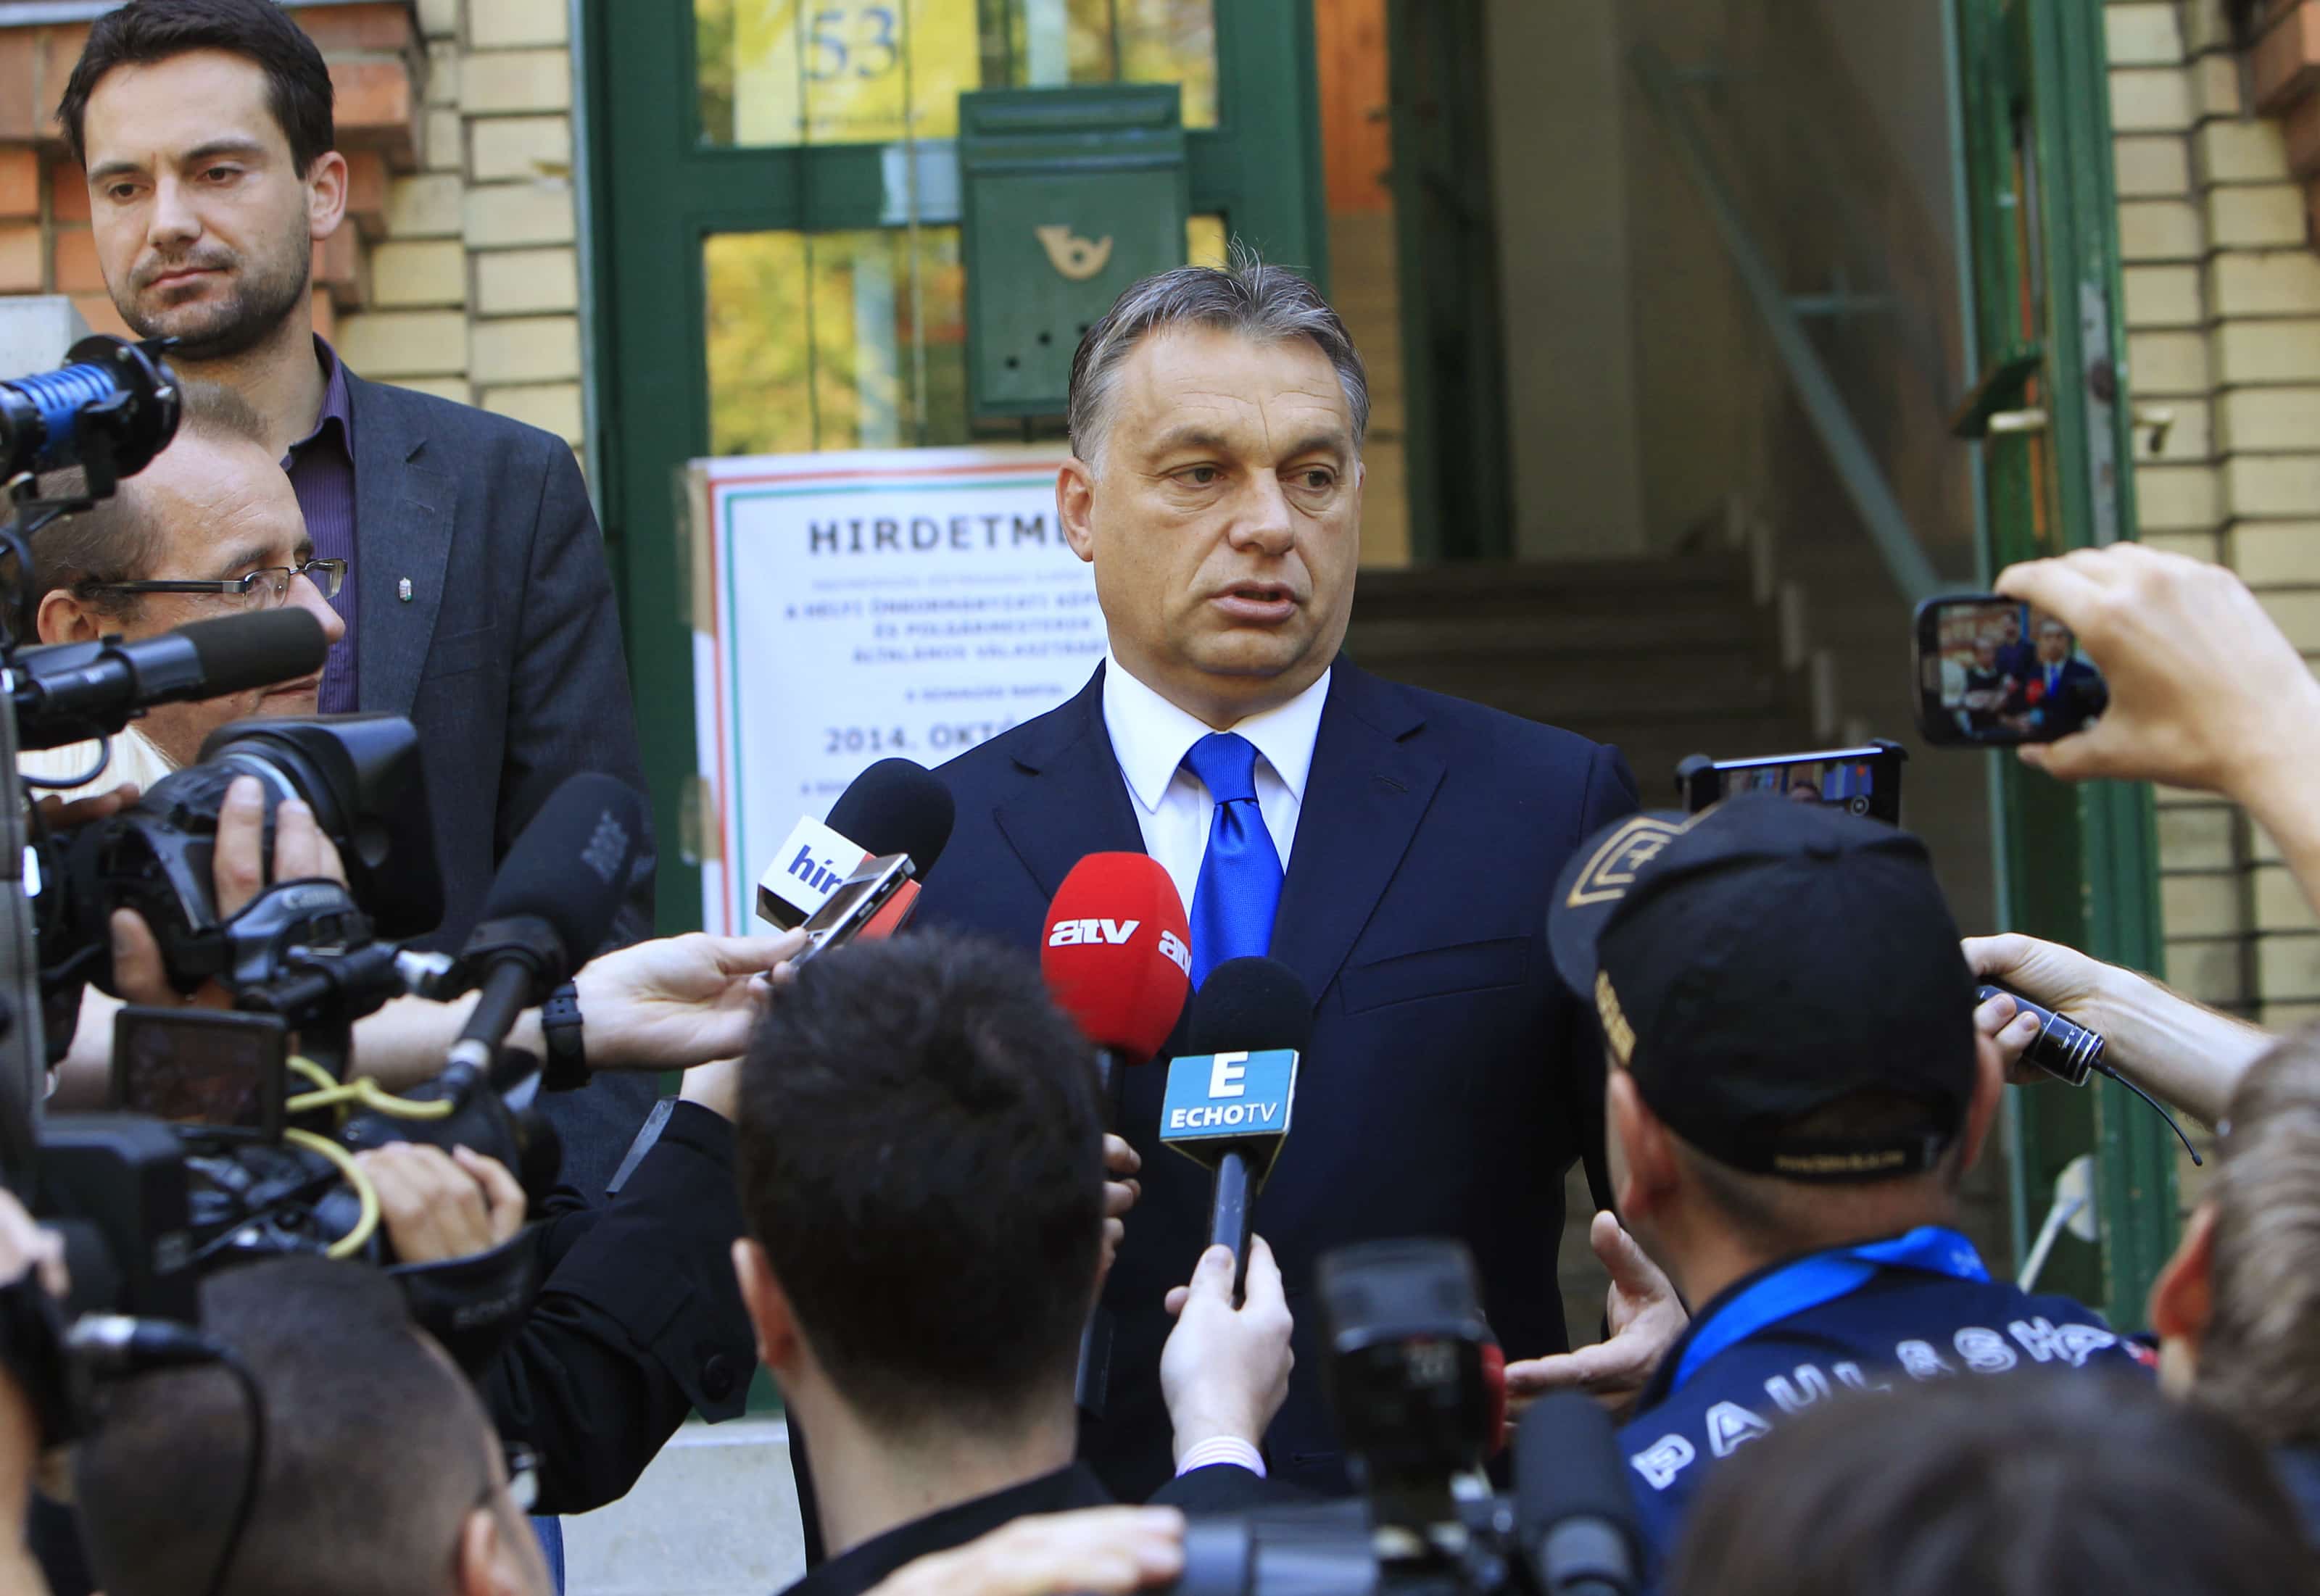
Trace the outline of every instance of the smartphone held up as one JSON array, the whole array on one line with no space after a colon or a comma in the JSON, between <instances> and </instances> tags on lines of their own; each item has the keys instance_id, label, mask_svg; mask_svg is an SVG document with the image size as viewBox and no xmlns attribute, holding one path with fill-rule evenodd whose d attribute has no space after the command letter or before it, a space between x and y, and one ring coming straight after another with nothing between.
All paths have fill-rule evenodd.
<instances>
[{"instance_id":1,"label":"smartphone held up","mask_svg":"<svg viewBox=\"0 0 2320 1596\"><path fill-rule=\"evenodd\" d=\"M2079 649L2077 640L2064 622L2011 598L1980 594L1934 598L1919 605L1915 618L1913 669L1918 726L1929 743L1948 746L2004 746L2055 741L2087 727L2107 706L2107 690L2098 672Z\"/></svg>"}]
</instances>

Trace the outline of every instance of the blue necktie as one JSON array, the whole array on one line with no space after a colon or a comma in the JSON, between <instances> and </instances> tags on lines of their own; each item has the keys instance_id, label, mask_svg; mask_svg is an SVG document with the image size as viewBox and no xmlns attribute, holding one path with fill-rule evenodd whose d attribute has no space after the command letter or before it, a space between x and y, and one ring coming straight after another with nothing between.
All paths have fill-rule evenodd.
<instances>
[{"instance_id":1,"label":"blue necktie","mask_svg":"<svg viewBox=\"0 0 2320 1596\"><path fill-rule=\"evenodd\" d=\"M1264 825L1254 786L1256 747L1235 733L1208 735L1192 747L1183 762L1203 782L1216 804L1191 908L1192 978L1196 987L1216 965L1238 957L1266 954L1283 879L1279 853Z\"/></svg>"}]
</instances>

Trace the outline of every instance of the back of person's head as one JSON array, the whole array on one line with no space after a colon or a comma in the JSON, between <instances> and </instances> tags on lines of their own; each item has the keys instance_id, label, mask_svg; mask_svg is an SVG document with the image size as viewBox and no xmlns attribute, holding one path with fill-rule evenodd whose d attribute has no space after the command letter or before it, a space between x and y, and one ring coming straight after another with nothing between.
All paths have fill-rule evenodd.
<instances>
[{"instance_id":1,"label":"back of person's head","mask_svg":"<svg viewBox=\"0 0 2320 1596\"><path fill-rule=\"evenodd\" d=\"M846 1402L866 1422L892 1433L1023 1420L1048 1395L1068 1393L1082 1327L1094 1294L1101 1231L1101 1134L1092 1050L1049 998L1035 960L1008 948L932 933L845 946L810 961L770 1005L745 1061L738 1142L743 1213L818 1362Z\"/></svg>"},{"instance_id":2,"label":"back of person's head","mask_svg":"<svg viewBox=\"0 0 2320 1596\"><path fill-rule=\"evenodd\" d=\"M1906 832L1825 804L1750 791L1695 815L1641 814L1618 822L1581 847L1557 888L1548 924L1554 963L1567 987L1595 1007L1609 1050L1610 1157L1624 1211L1647 1230L1664 1198L1772 1256L1944 1221L1998 1100L1998 1060L1972 1027L1972 980L1924 844Z\"/></svg>"},{"instance_id":3,"label":"back of person's head","mask_svg":"<svg viewBox=\"0 0 2320 1596\"><path fill-rule=\"evenodd\" d=\"M1667 1588L1676 1596L2307 1596L2320 1587L2297 1516L2256 1444L2218 1416L2168 1402L2144 1379L2032 1374L2016 1376L1968 1376L1838 1401L1779 1429L1709 1477L1679 1546Z\"/></svg>"},{"instance_id":4,"label":"back of person's head","mask_svg":"<svg viewBox=\"0 0 2320 1596\"><path fill-rule=\"evenodd\" d=\"M2206 1258L2205 1323L2199 1334L2192 1394L2271 1445L2320 1445L2320 1028L2307 1028L2272 1049L2252 1066L2233 1094L2216 1173L2191 1231L2189 1249ZM2168 1314L2162 1310L2153 1316L2164 1330Z\"/></svg>"},{"instance_id":5,"label":"back of person's head","mask_svg":"<svg viewBox=\"0 0 2320 1596\"><path fill-rule=\"evenodd\" d=\"M119 68L150 66L196 50L217 50L244 58L259 67L267 76L270 108L285 135L298 175L304 176L318 157L334 147L334 91L326 63L319 49L276 0L133 0L95 19L55 113L76 160L86 162L85 125L89 97L104 77Z\"/></svg>"},{"instance_id":6,"label":"back of person's head","mask_svg":"<svg viewBox=\"0 0 2320 1596\"><path fill-rule=\"evenodd\" d=\"M221 1596L444 1596L454 1591L470 1516L484 1509L500 1515L511 1540L530 1531L500 1489L489 1423L474 1392L440 1351L413 1326L399 1290L383 1273L354 1264L289 1258L232 1269L204 1283L204 1331L235 1350L257 1379L266 1414L264 1468L253 1510L220 1590ZM241 1389L226 1370L213 1366L142 1375L114 1390L96 1431L78 1450L75 1488L94 1571L106 1596L180 1596L204 1588L222 1553L245 1477L251 1433Z\"/></svg>"}]
</instances>

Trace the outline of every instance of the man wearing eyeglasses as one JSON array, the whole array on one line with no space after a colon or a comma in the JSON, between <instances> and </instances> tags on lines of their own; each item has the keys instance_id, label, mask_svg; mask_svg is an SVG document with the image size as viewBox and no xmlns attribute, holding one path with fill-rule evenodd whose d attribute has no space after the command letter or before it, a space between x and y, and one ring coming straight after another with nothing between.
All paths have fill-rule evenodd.
<instances>
[{"instance_id":1,"label":"man wearing eyeglasses","mask_svg":"<svg viewBox=\"0 0 2320 1596\"><path fill-rule=\"evenodd\" d=\"M346 563L334 607L347 627L318 684L321 710L406 715L426 740L426 780L448 908L430 947L457 949L475 925L494 875L511 843L565 778L585 769L645 788L611 577L580 470L566 440L499 415L364 378L313 331L317 248L347 223L348 163L335 147L331 69L288 9L264 0L138 0L96 18L55 108L67 146L85 167L95 252L116 311L140 335L177 338L170 358L178 375L231 386L259 414L276 475L287 475L319 555ZM650 1107L652 1081L602 1079L550 1105L574 1183L601 1194ZM615 925L615 945L650 935L654 887L644 870Z\"/></svg>"},{"instance_id":2,"label":"man wearing eyeglasses","mask_svg":"<svg viewBox=\"0 0 2320 1596\"><path fill-rule=\"evenodd\" d=\"M294 488L267 451L259 419L236 394L213 384L186 382L185 413L177 437L142 473L122 481L116 496L42 531L36 541L42 591L36 619L41 643L80 642L116 634L133 641L194 622L293 604L312 611L334 645L346 629L328 600L341 589L345 561L316 558ZM323 677L319 672L298 680L210 699L157 707L113 741L106 768L94 772L93 745L23 755L22 768L55 780L92 770L98 791L127 780L146 788L170 770L195 762L206 736L225 724L253 717L315 714Z\"/></svg>"}]
</instances>

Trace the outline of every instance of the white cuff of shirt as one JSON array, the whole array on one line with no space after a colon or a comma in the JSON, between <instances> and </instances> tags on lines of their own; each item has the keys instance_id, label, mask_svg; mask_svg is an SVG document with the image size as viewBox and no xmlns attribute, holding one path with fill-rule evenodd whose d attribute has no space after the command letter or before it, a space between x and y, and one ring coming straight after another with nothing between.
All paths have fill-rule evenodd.
<instances>
[{"instance_id":1,"label":"white cuff of shirt","mask_svg":"<svg viewBox=\"0 0 2320 1596\"><path fill-rule=\"evenodd\" d=\"M1223 1465L1243 1467L1261 1479L1266 1476L1266 1468L1262 1454L1255 1446L1237 1437L1219 1436L1201 1442L1187 1449L1176 1469L1178 1478L1203 1467Z\"/></svg>"}]
</instances>

